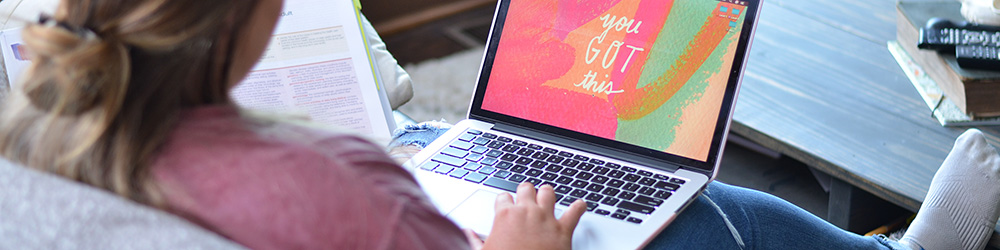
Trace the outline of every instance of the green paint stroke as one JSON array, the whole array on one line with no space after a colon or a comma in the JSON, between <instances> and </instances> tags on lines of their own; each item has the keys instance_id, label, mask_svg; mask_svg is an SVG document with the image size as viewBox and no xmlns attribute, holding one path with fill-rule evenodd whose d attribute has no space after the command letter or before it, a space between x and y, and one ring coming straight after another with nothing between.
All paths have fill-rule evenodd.
<instances>
[{"instance_id":1,"label":"green paint stroke","mask_svg":"<svg viewBox=\"0 0 1000 250\"><path fill-rule=\"evenodd\" d=\"M631 121L619 120L616 136L618 140L640 145L662 151L670 147L675 142L677 129L682 123L681 118L684 110L688 105L698 102L704 94L709 84L708 79L722 67L729 45L736 40L735 33L730 33L712 53L712 54L686 84L669 100L663 105L645 117ZM689 1L677 0L664 27L653 46L653 51L660 51L649 58L667 58L663 60L648 60L639 82L642 84L651 82L668 70L683 53L689 43L697 34L707 18L706 13L713 13L718 3L714 1ZM743 16L741 16L737 29L741 29Z\"/></svg>"}]
</instances>

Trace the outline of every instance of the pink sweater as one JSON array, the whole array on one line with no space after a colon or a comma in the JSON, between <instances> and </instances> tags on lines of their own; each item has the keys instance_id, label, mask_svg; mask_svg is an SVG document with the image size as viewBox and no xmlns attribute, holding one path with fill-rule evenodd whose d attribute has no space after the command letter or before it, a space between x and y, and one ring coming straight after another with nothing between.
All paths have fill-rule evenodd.
<instances>
[{"instance_id":1,"label":"pink sweater","mask_svg":"<svg viewBox=\"0 0 1000 250\"><path fill-rule=\"evenodd\" d=\"M380 147L358 137L283 123L260 121L241 117L238 110L230 106L214 106L191 110L182 115L179 124L167 140L152 168L153 179L163 188L169 207L173 212L252 249L468 249L468 244L458 227L435 209L410 174L393 162Z\"/></svg>"}]
</instances>

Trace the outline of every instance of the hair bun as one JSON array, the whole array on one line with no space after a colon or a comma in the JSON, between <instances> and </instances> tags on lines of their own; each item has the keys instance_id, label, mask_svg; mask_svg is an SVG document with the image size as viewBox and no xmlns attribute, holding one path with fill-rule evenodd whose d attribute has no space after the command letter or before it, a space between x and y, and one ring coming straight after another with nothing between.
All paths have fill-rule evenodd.
<instances>
[{"instance_id":1,"label":"hair bun","mask_svg":"<svg viewBox=\"0 0 1000 250\"><path fill-rule=\"evenodd\" d=\"M23 36L27 50L34 58L22 85L25 93L33 105L42 110L63 115L74 115L93 109L106 102L118 102L113 107L119 107L127 85L129 60L125 46L113 38L98 37L94 32L88 29L77 28L43 17L39 24L26 27Z\"/></svg>"}]
</instances>

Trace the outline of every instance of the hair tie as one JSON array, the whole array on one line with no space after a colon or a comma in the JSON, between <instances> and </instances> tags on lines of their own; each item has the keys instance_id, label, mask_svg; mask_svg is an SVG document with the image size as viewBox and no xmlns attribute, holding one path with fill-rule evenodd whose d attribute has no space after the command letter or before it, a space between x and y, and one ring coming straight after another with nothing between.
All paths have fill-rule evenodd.
<instances>
[{"instance_id":1,"label":"hair tie","mask_svg":"<svg viewBox=\"0 0 1000 250\"><path fill-rule=\"evenodd\" d=\"M81 37L86 39L93 38L98 38L97 33L92 30L88 28L75 26L68 23L56 20L50 16L43 14L39 18L38 24L42 26L49 27L58 27L76 34Z\"/></svg>"}]
</instances>

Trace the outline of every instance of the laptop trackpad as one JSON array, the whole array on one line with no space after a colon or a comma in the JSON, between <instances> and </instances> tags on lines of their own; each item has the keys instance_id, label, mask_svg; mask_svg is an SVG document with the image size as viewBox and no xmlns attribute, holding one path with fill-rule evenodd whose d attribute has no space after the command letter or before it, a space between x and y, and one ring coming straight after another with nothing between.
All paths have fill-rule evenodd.
<instances>
[{"instance_id":1,"label":"laptop trackpad","mask_svg":"<svg viewBox=\"0 0 1000 250\"><path fill-rule=\"evenodd\" d=\"M495 213L494 206L498 193L485 190L479 190L474 193L460 205L449 213L447 216L457 223L462 228L471 229L481 235L489 235L492 225Z\"/></svg>"}]
</instances>

